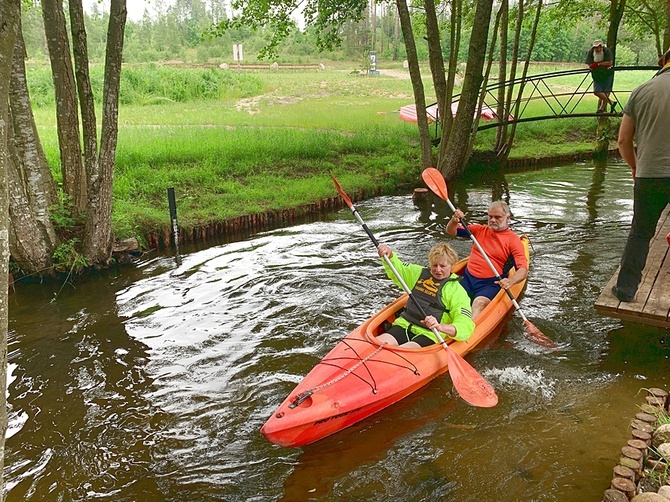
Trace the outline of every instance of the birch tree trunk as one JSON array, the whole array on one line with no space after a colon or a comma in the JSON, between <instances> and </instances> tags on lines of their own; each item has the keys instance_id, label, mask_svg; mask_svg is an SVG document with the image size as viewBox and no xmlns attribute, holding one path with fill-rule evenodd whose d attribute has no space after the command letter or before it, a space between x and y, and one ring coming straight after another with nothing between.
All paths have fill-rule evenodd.
<instances>
[{"instance_id":1,"label":"birch tree trunk","mask_svg":"<svg viewBox=\"0 0 670 502\"><path fill-rule=\"evenodd\" d=\"M451 103L453 96L453 92L455 85L455 81L458 69L458 57L460 45L460 36L462 20L462 0L451 0L451 17L450 40L450 49L445 96L446 106L447 110L445 115L441 116L441 124L442 128L441 135L441 139L438 154L438 159L444 158L447 154L446 148L448 143L448 138L451 132L451 127L453 123L453 115L451 109Z\"/></svg>"},{"instance_id":2,"label":"birch tree trunk","mask_svg":"<svg viewBox=\"0 0 670 502\"><path fill-rule=\"evenodd\" d=\"M377 18L376 14L377 10L376 5L376 0L371 0L370 4L371 24L371 49L376 51L376 40L377 22Z\"/></svg>"},{"instance_id":3,"label":"birch tree trunk","mask_svg":"<svg viewBox=\"0 0 670 502\"><path fill-rule=\"evenodd\" d=\"M89 172L89 192L84 243L84 256L88 259L97 262L107 262L111 256L113 241L113 236L111 223L113 174L118 136L118 115L121 68L125 26L127 17L126 0L111 0L106 52L103 98L103 109L101 142L97 172ZM75 0L80 6L82 0Z\"/></svg>"},{"instance_id":4,"label":"birch tree trunk","mask_svg":"<svg viewBox=\"0 0 670 502\"><path fill-rule=\"evenodd\" d=\"M424 4L426 16L426 25L430 65L440 120L447 116L450 111L451 95L447 95L447 85L444 67L444 60L442 55L439 26L435 6L434 0L425 0Z\"/></svg>"},{"instance_id":5,"label":"birch tree trunk","mask_svg":"<svg viewBox=\"0 0 670 502\"><path fill-rule=\"evenodd\" d=\"M470 157L474 148L474 145L478 130L478 126L481 116L481 111L487 94L486 91L494 58L494 55L500 23L504 13L504 11L501 7L496 16L494 26L488 53L488 61L479 96L479 100L476 109L476 117L474 120L472 128L472 134L469 136L468 143L466 150L466 160Z\"/></svg>"},{"instance_id":6,"label":"birch tree trunk","mask_svg":"<svg viewBox=\"0 0 670 502\"><path fill-rule=\"evenodd\" d=\"M5 438L7 429L7 405L5 388L7 388L7 356L9 264L9 238L8 171L7 141L9 125L9 111L8 107L9 93L9 86L12 64L12 58L19 24L21 4L19 0L0 0L0 387L2 391L0 397L0 487L4 487L4 477Z\"/></svg>"},{"instance_id":7,"label":"birch tree trunk","mask_svg":"<svg viewBox=\"0 0 670 502\"><path fill-rule=\"evenodd\" d=\"M516 102L516 106L514 110L514 116L519 116L519 113L522 99L532 51L536 40L537 30L544 1L538 0L538 4L536 10L536 14L533 22L527 55L524 63L524 67L521 78L522 82L520 83ZM504 163L508 156L512 146L516 130L517 122L512 123L511 131L504 150L503 161Z\"/></svg>"},{"instance_id":8,"label":"birch tree trunk","mask_svg":"<svg viewBox=\"0 0 670 502\"><path fill-rule=\"evenodd\" d=\"M515 32L514 41L511 58L509 80L510 84L506 90L507 94L503 109L509 111L502 113L507 113L511 110L514 87L513 82L516 78L520 36L523 22L524 12L524 0L519 0L517 7L518 11ZM500 162L504 163L509 152L508 131L508 124L497 128L501 131L497 134L496 145L496 151Z\"/></svg>"},{"instance_id":9,"label":"birch tree trunk","mask_svg":"<svg viewBox=\"0 0 670 502\"><path fill-rule=\"evenodd\" d=\"M52 256L57 244L57 237L50 218L50 207L58 203L54 181L46 161L37 132L28 92L24 60L25 49L20 24L14 49L9 94L9 109L10 119L8 133L8 172L11 238L10 243L11 255L25 273L42 272L52 266Z\"/></svg>"},{"instance_id":10,"label":"birch tree trunk","mask_svg":"<svg viewBox=\"0 0 670 502\"><path fill-rule=\"evenodd\" d=\"M57 123L63 182L63 190L71 199L75 216L79 216L86 210L87 188L79 135L79 118L77 107L76 87L70 54L70 50L62 4L61 0L42 0L42 8L56 97Z\"/></svg>"},{"instance_id":11,"label":"birch tree trunk","mask_svg":"<svg viewBox=\"0 0 670 502\"><path fill-rule=\"evenodd\" d=\"M498 82L502 84L507 81L507 54L509 11L509 4L508 0L502 0L500 8L501 16L501 20L499 28L500 32L500 42L499 63ZM500 120L507 120L509 114L505 106L505 86L500 85L497 96L498 104L496 112ZM496 127L496 139L494 149L497 152L501 150L506 140L506 128L500 127Z\"/></svg>"},{"instance_id":12,"label":"birch tree trunk","mask_svg":"<svg viewBox=\"0 0 670 502\"><path fill-rule=\"evenodd\" d=\"M409 66L409 71L414 94L421 149L421 157L422 165L424 168L433 166L432 151L432 144L426 114L426 106L424 89L421 77L417 53L413 33L410 16L406 0L396 0L397 7L402 31L405 42Z\"/></svg>"},{"instance_id":13,"label":"birch tree trunk","mask_svg":"<svg viewBox=\"0 0 670 502\"><path fill-rule=\"evenodd\" d=\"M396 12L394 16L394 29L393 52L393 59L394 61L398 59L399 34L399 15L396 8ZM670 0L667 1L670 2Z\"/></svg>"}]
</instances>

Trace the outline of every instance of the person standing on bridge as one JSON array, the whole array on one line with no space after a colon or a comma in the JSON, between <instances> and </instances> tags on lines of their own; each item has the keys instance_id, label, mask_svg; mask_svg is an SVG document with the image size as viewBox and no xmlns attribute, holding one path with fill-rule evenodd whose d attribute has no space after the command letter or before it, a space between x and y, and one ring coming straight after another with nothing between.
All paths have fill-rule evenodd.
<instances>
[{"instance_id":1,"label":"person standing on bridge","mask_svg":"<svg viewBox=\"0 0 670 502\"><path fill-rule=\"evenodd\" d=\"M622 121L619 129L618 146L620 154L630 167L634 178L633 217L631 227L621 260L621 266L616 284L612 287L612 291L619 301L629 302L634 300L642 275L649 249L649 243L655 232L656 226L663 211L670 202L670 143L667 138L670 127L670 47L661 57L658 62L661 69L652 79L636 88L624 108ZM637 145L637 151L634 145L634 139Z\"/></svg>"},{"instance_id":2,"label":"person standing on bridge","mask_svg":"<svg viewBox=\"0 0 670 502\"><path fill-rule=\"evenodd\" d=\"M611 68L613 64L613 56L611 50L603 45L603 41L599 39L594 41L592 47L587 53L585 62L590 68L593 81L594 94L599 98L597 113L600 114L607 112L607 106L610 105L610 112L615 114L615 109L617 102L610 99L608 95L612 92L614 72Z\"/></svg>"}]
</instances>

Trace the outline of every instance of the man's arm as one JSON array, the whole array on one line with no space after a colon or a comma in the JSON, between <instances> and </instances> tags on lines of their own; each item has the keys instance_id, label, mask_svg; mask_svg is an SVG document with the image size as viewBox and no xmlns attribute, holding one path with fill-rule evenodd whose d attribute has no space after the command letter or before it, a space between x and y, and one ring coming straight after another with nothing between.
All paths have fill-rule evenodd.
<instances>
[{"instance_id":1,"label":"man's arm","mask_svg":"<svg viewBox=\"0 0 670 502\"><path fill-rule=\"evenodd\" d=\"M499 282L500 286L506 289L522 281L526 278L528 274L528 270L525 268L518 268L512 276L508 278L504 278Z\"/></svg>"},{"instance_id":2,"label":"man's arm","mask_svg":"<svg viewBox=\"0 0 670 502\"><path fill-rule=\"evenodd\" d=\"M624 159L631 169L633 177L635 177L636 169L636 154L633 141L635 132L635 125L631 116L625 113L624 112L619 130L618 141L618 147L621 157Z\"/></svg>"},{"instance_id":3,"label":"man's arm","mask_svg":"<svg viewBox=\"0 0 670 502\"><path fill-rule=\"evenodd\" d=\"M612 53L610 49L606 47L604 50L604 59L603 61L599 63L599 66L606 68L610 68L613 64L613 57Z\"/></svg>"},{"instance_id":4,"label":"man's arm","mask_svg":"<svg viewBox=\"0 0 670 502\"><path fill-rule=\"evenodd\" d=\"M460 219L464 218L465 214L459 209L456 209L452 217L447 224L445 228L445 232L450 235L455 236L457 235L457 230L459 223Z\"/></svg>"}]
</instances>

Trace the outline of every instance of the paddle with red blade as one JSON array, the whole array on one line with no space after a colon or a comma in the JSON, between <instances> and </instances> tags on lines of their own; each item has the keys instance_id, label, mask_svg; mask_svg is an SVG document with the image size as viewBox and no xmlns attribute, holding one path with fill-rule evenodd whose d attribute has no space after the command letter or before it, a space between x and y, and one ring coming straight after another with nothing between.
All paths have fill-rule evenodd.
<instances>
[{"instance_id":1,"label":"paddle with red blade","mask_svg":"<svg viewBox=\"0 0 670 502\"><path fill-rule=\"evenodd\" d=\"M439 340L447 355L447 362L452 381L456 390L461 398L471 405L481 407L492 407L497 404L498 398L492 386L470 365L459 355L449 348L437 329L432 329L433 332ZM351 200L331 172L331 177L340 195L346 203L371 240L375 247L379 247L379 243L362 218ZM423 318L427 315L415 298L410 289L393 265L388 257L384 256L384 261L392 271L406 293L418 308Z\"/></svg>"},{"instance_id":2,"label":"paddle with red blade","mask_svg":"<svg viewBox=\"0 0 670 502\"><path fill-rule=\"evenodd\" d=\"M529 340L543 347L553 349L558 348L556 344L539 330L536 326L527 319L513 294L507 289L503 288L512 302L516 310L524 321L526 335ZM441 173L436 168L426 168L422 173L422 177L427 186L437 195L441 198L446 201L452 211L456 210L449 198L446 183ZM498 281L502 279L487 255L475 237L470 231L465 220L461 217L460 222L465 229L468 235L478 249L493 272Z\"/></svg>"}]
</instances>

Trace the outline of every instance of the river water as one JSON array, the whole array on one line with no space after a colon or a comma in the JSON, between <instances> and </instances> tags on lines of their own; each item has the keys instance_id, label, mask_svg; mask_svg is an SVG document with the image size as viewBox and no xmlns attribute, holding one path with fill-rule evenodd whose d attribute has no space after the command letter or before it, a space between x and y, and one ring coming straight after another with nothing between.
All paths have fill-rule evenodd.
<instances>
[{"instance_id":1,"label":"river water","mask_svg":"<svg viewBox=\"0 0 670 502\"><path fill-rule=\"evenodd\" d=\"M493 195L510 201L515 231L530 235L533 246L528 286L521 303L527 317L562 348L552 353L525 340L521 318L513 316L499 336L467 359L495 387L501 402L493 409L472 408L454 396L449 376L441 377L408 399L351 428L302 449L285 449L266 442L258 429L299 380L350 330L400 293L385 276L372 245L347 208L322 220L257 234L243 241L183 251L181 266L169 255L147 255L134 266L105 272L101 276L53 286L21 285L10 298L8 402L10 417L6 456L7 500L246 501L415 500L494 501L600 500L630 433L628 425L643 400L638 390L651 387L670 387L668 332L598 316L592 305L617 267L632 213L632 185L628 169L620 164L597 167L589 163L506 175L503 179L455 188L452 197L470 221L482 221ZM430 246L443 239L447 208L423 212L414 207L410 195L380 197L357 204L360 212L380 241L390 244L404 259L424 264ZM461 256L469 252L469 241L449 238Z\"/></svg>"}]
</instances>

